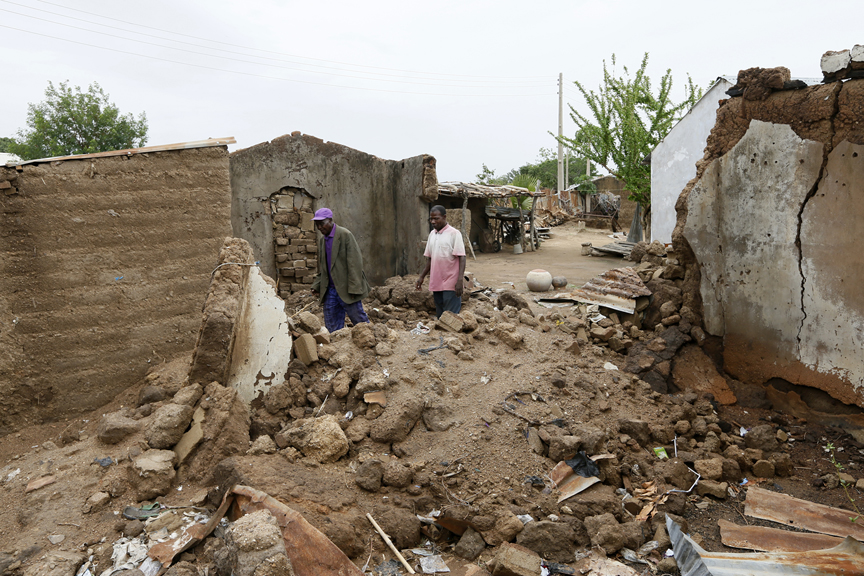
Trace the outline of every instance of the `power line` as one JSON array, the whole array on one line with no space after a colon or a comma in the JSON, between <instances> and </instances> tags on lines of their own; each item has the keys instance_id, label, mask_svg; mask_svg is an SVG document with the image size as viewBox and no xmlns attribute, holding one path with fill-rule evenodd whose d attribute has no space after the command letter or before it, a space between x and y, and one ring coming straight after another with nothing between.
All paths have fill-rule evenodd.
<instances>
[{"instance_id":1,"label":"power line","mask_svg":"<svg viewBox=\"0 0 864 576\"><path fill-rule=\"evenodd\" d=\"M337 88L344 88L377 92L419 95L450 96L480 96L484 97L497 96L545 96L552 95L552 93L516 94L489 94L435 93L391 90L345 85L332 84L294 79L219 68L210 66L179 61L128 51L116 49L41 33L1 24L0 27L42 37L58 40L108 51L151 59L159 61L216 71L261 78Z\"/></svg>"},{"instance_id":2,"label":"power line","mask_svg":"<svg viewBox=\"0 0 864 576\"><path fill-rule=\"evenodd\" d=\"M485 76L439 73L426 71L420 72L409 70L374 66L295 55L276 51L265 50L196 36L122 20L87 11L69 7L45 0L38 0L39 2L59 7L68 10L87 14L109 20L140 27L194 39L255 51L334 64L339 64L361 68L365 68L420 74L474 78L524 79L545 78L545 76L512 77L508 76Z\"/></svg>"},{"instance_id":3,"label":"power line","mask_svg":"<svg viewBox=\"0 0 864 576\"><path fill-rule=\"evenodd\" d=\"M425 82L416 82L409 80L395 80L379 78L371 78L346 74L337 74L314 70L308 70L275 64L258 62L225 56L220 56L197 51L174 47L144 40L133 39L106 32L95 30L25 14L6 9L0 7L0 11L6 12L20 16L84 31L158 47L208 57L218 58L242 63L296 71L300 72L366 80L374 80L380 82L444 87L463 88L540 88L544 86L508 85L474 85L466 84L460 85Z\"/></svg>"},{"instance_id":4,"label":"power line","mask_svg":"<svg viewBox=\"0 0 864 576\"><path fill-rule=\"evenodd\" d=\"M174 39L92 21L47 10L31 7L9 0L0 0L10 4L76 21L157 39L173 42L210 50L280 62L296 64L301 66L314 67L340 71L401 78L405 78L404 75L378 72L369 72L301 62L252 54L202 45L197 43ZM178 50L182 49L111 34L42 18L9 10L4 10L10 13L51 23L100 34L150 44L161 47ZM518 79L519 84L497 80L484 80L465 76L472 79L465 81L489 83L507 87L533 87L529 85L519 85L523 83L536 84L548 83L548 77L542 80ZM444 78L432 78L421 76L408 78L410 80L433 80L441 82L464 82L463 80ZM322 74L326 73L313 70L298 69L306 72ZM198 52L190 51L191 53L202 54ZM378 80L378 78L368 78ZM213 56L209 54L202 55Z\"/></svg>"}]
</instances>

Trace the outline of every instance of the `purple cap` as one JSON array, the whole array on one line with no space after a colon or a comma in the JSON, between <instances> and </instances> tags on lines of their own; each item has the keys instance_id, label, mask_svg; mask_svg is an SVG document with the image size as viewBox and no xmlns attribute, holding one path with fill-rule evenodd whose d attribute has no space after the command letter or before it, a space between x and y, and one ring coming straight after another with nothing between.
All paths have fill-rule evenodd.
<instances>
[{"instance_id":1,"label":"purple cap","mask_svg":"<svg viewBox=\"0 0 864 576\"><path fill-rule=\"evenodd\" d=\"M320 208L314 213L313 221L319 221L334 217L333 216L333 212L328 208Z\"/></svg>"}]
</instances>

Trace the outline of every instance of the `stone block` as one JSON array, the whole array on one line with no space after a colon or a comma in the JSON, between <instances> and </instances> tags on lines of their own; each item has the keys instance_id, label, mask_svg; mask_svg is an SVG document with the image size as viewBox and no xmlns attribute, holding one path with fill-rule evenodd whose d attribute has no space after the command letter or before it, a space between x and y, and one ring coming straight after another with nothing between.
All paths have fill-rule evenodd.
<instances>
[{"instance_id":1,"label":"stone block","mask_svg":"<svg viewBox=\"0 0 864 576\"><path fill-rule=\"evenodd\" d=\"M464 323L460 316L450 311L445 311L437 321L437 326L447 331L457 333L461 332L464 325Z\"/></svg>"},{"instance_id":2,"label":"stone block","mask_svg":"<svg viewBox=\"0 0 864 576\"><path fill-rule=\"evenodd\" d=\"M279 270L281 277L292 278L295 276L295 272L293 268L283 268Z\"/></svg>"},{"instance_id":3,"label":"stone block","mask_svg":"<svg viewBox=\"0 0 864 576\"><path fill-rule=\"evenodd\" d=\"M604 342L608 341L611 337L615 335L616 329L612 326L604 328L597 326L592 328L590 332L591 336L600 340Z\"/></svg>"},{"instance_id":4,"label":"stone block","mask_svg":"<svg viewBox=\"0 0 864 576\"><path fill-rule=\"evenodd\" d=\"M298 359L307 366L318 361L317 348L317 344L313 336L309 334L303 334L294 341L294 349Z\"/></svg>"},{"instance_id":5,"label":"stone block","mask_svg":"<svg viewBox=\"0 0 864 576\"><path fill-rule=\"evenodd\" d=\"M719 499L727 499L727 492L728 484L725 482L719 482L703 479L697 484L696 488L697 494L703 496L707 495Z\"/></svg>"},{"instance_id":6,"label":"stone block","mask_svg":"<svg viewBox=\"0 0 864 576\"><path fill-rule=\"evenodd\" d=\"M287 254L281 253L277 253L276 255L276 259L277 263L284 263L286 262L288 258Z\"/></svg>"},{"instance_id":7,"label":"stone block","mask_svg":"<svg viewBox=\"0 0 864 576\"><path fill-rule=\"evenodd\" d=\"M297 268L305 268L306 266L306 261L304 260L294 260L292 263L292 267Z\"/></svg>"},{"instance_id":8,"label":"stone block","mask_svg":"<svg viewBox=\"0 0 864 576\"><path fill-rule=\"evenodd\" d=\"M318 252L318 248L317 244L309 244L311 245L307 245L305 249L307 253L313 254L317 254Z\"/></svg>"},{"instance_id":9,"label":"stone block","mask_svg":"<svg viewBox=\"0 0 864 576\"><path fill-rule=\"evenodd\" d=\"M540 556L528 549L517 544L507 543L503 543L499 549L498 553L494 559L494 568L492 572L492 576L535 576L541 573L541 560Z\"/></svg>"},{"instance_id":10,"label":"stone block","mask_svg":"<svg viewBox=\"0 0 864 576\"><path fill-rule=\"evenodd\" d=\"M320 344L329 344L331 340L330 333L327 328L322 326L313 336L316 342Z\"/></svg>"},{"instance_id":11,"label":"stone block","mask_svg":"<svg viewBox=\"0 0 864 576\"><path fill-rule=\"evenodd\" d=\"M297 320L300 328L306 332L313 335L320 331L322 327L322 324L319 318L310 312L304 311L297 316Z\"/></svg>"}]
</instances>

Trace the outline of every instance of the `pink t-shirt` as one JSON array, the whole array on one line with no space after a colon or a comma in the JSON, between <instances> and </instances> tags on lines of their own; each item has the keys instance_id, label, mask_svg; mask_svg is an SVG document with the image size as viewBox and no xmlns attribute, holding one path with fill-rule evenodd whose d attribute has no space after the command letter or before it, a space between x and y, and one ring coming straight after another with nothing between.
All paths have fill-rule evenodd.
<instances>
[{"instance_id":1,"label":"pink t-shirt","mask_svg":"<svg viewBox=\"0 0 864 576\"><path fill-rule=\"evenodd\" d=\"M429 257L431 261L429 280L429 291L450 291L455 290L456 282L459 276L459 261L458 256L466 256L462 235L459 231L447 224L440 232L433 228L429 235L424 256Z\"/></svg>"}]
</instances>

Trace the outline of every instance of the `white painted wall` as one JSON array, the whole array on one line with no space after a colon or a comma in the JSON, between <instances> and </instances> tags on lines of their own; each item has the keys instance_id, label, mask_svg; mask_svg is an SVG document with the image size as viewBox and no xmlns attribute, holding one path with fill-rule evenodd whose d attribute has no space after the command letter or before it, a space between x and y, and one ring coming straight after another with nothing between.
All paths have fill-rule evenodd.
<instances>
[{"instance_id":1,"label":"white painted wall","mask_svg":"<svg viewBox=\"0 0 864 576\"><path fill-rule=\"evenodd\" d=\"M721 77L716 84L710 88L682 120L675 125L666 137L653 151L651 157L651 240L658 240L665 243L671 243L676 220L675 204L681 192L689 181L696 175L696 162L703 157L708 136L715 123L719 100L727 97L725 93L733 84Z\"/></svg>"}]
</instances>

